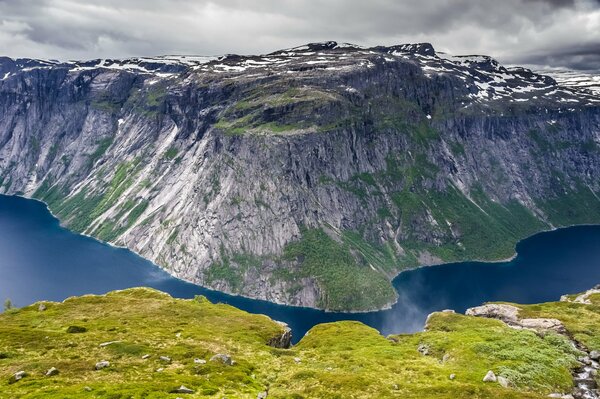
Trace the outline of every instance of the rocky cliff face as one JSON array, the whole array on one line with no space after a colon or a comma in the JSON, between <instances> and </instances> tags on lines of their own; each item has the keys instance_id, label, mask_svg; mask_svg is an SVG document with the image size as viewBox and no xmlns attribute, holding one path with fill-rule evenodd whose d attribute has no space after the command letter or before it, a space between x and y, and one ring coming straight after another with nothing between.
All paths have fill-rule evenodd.
<instances>
[{"instance_id":1,"label":"rocky cliff face","mask_svg":"<svg viewBox=\"0 0 600 399\"><path fill-rule=\"evenodd\" d=\"M0 192L40 198L70 228L131 249L179 277L215 289L281 303L339 310L365 310L385 307L397 298L390 279L405 268L466 259L496 260L512 256L516 241L538 231L571 224L600 222L600 100L594 91L561 86L553 79L522 68L505 68L487 56L455 57L437 53L427 44L364 48L327 41L261 56L169 57L63 63L0 58Z\"/></svg>"}]
</instances>

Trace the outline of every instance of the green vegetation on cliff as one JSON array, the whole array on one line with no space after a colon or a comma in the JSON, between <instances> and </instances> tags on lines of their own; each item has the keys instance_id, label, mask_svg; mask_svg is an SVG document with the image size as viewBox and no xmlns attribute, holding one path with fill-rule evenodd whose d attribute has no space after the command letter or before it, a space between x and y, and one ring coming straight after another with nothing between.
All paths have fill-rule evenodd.
<instances>
[{"instance_id":1,"label":"green vegetation on cliff","mask_svg":"<svg viewBox=\"0 0 600 399\"><path fill-rule=\"evenodd\" d=\"M113 292L106 295L71 298L62 303L44 302L0 314L0 398L201 398L255 398L262 392L268 392L268 398L543 398L554 392L569 393L573 387L571 372L579 355L565 336L553 332L539 333L511 328L499 321L447 313L436 313L428 319L427 332L383 337L377 331L358 322L340 322L317 325L296 345L286 350L267 345L284 332L282 327L265 316L248 314L227 305L212 304L202 297L191 300L180 300L151 289L139 288ZM600 297L590 296L591 304L561 302L519 306L521 317L552 317L562 321L571 334L591 349L600 349ZM482 380L488 369L509 380L509 387ZM233 365L211 358L218 354L230 355ZM183 385L195 393L184 395L174 392ZM96 362L109 361L109 366L96 371ZM11 377L20 370L27 374L18 381ZM57 375L45 376L53 366L59 371Z\"/></svg>"}]
</instances>

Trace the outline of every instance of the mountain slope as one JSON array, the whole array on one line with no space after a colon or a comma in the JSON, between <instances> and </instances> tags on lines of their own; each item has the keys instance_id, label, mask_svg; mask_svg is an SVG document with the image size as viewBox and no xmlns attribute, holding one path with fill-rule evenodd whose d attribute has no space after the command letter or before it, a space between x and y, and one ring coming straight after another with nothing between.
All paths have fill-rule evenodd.
<instances>
[{"instance_id":1,"label":"mountain slope","mask_svg":"<svg viewBox=\"0 0 600 399\"><path fill-rule=\"evenodd\" d=\"M538 231L571 224L600 222L600 99L594 93L562 86L553 79L522 68L505 68L489 57L437 54L429 44L366 48L326 41L261 56L166 57L62 63L32 60L0 59L0 190L41 199L70 228L131 249L181 278L216 289L275 302L337 310L367 310L389 306L397 297L390 280L404 268L467 259L494 260L511 257L515 242Z\"/></svg>"}]
</instances>

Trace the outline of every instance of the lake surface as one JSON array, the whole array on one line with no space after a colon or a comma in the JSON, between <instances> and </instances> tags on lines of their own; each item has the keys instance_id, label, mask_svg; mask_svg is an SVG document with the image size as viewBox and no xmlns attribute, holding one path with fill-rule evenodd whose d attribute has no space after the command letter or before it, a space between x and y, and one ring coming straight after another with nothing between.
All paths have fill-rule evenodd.
<instances>
[{"instance_id":1,"label":"lake surface","mask_svg":"<svg viewBox=\"0 0 600 399\"><path fill-rule=\"evenodd\" d=\"M422 329L427 315L434 311L449 308L460 312L488 301L505 301L531 303L558 300L562 294L580 292L600 283L600 226L587 226L575 227L539 234L523 241L517 247L518 256L510 262L494 263L466 262L423 268L402 273L393 282L400 295L398 303L390 310L359 314L330 313L304 308L284 306L232 296L202 288L173 278L152 263L125 249L115 248L90 238L63 229L42 203L17 197L0 195L0 301L9 297L16 306L24 306L39 300L63 301L66 297L91 293L102 294L112 290L140 286L148 286L167 292L175 297L190 298L200 294L215 302L224 302L250 312L266 314L275 319L288 323L293 331L295 342L316 324L341 320L360 320L385 334L417 331Z\"/></svg>"}]
</instances>

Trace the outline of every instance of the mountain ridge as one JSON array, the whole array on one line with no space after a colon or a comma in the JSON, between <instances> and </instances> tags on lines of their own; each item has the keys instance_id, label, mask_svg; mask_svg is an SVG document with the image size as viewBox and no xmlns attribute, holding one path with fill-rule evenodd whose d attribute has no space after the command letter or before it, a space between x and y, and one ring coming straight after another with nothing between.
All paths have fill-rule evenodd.
<instances>
[{"instance_id":1,"label":"mountain ridge","mask_svg":"<svg viewBox=\"0 0 600 399\"><path fill-rule=\"evenodd\" d=\"M566 225L600 222L599 175L600 171L599 98L589 91L560 86L555 80L522 68L505 68L490 57L438 55L430 44L363 48L325 41L257 56L238 56L117 60L54 64L0 59L0 192L42 199L68 228L126 247L158 264L177 277L226 292L288 304L342 311L365 311L389 306L397 297L390 280L405 268L468 259L495 260L512 256L515 242L536 232Z\"/></svg>"}]
</instances>

